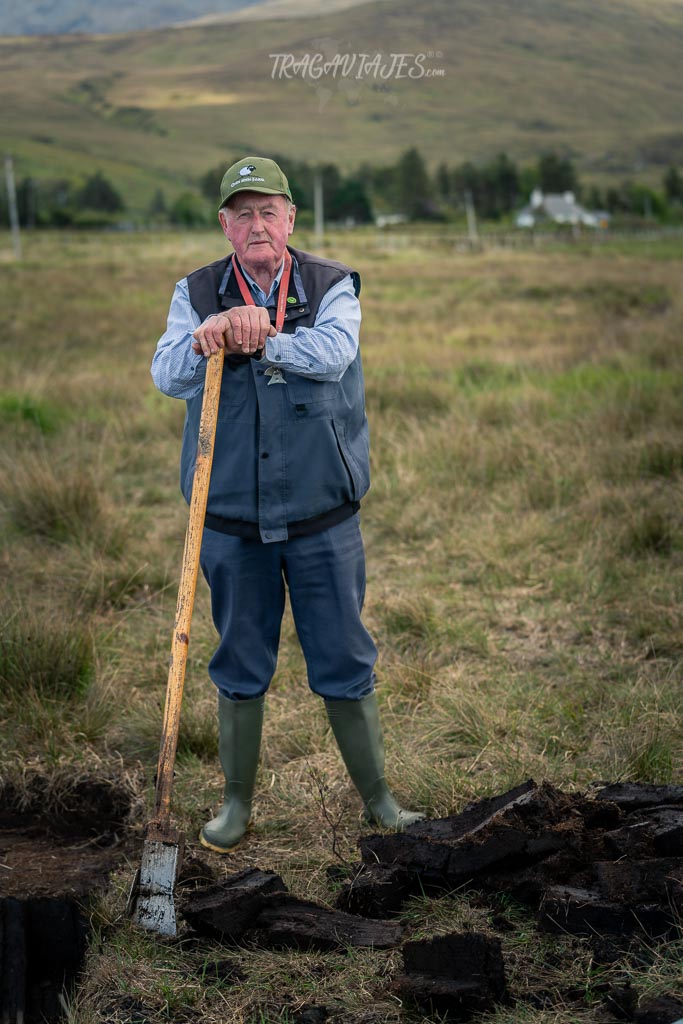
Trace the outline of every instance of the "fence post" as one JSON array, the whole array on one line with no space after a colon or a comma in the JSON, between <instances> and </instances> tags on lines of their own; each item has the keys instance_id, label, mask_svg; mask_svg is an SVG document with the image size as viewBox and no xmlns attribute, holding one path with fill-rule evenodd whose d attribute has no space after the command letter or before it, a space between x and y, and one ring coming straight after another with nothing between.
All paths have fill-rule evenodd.
<instances>
[{"instance_id":1,"label":"fence post","mask_svg":"<svg viewBox=\"0 0 683 1024\"><path fill-rule=\"evenodd\" d=\"M11 155L7 154L5 157L5 174L9 213L9 218L15 255L17 260L21 260L22 256L21 238L14 177L13 162Z\"/></svg>"}]
</instances>

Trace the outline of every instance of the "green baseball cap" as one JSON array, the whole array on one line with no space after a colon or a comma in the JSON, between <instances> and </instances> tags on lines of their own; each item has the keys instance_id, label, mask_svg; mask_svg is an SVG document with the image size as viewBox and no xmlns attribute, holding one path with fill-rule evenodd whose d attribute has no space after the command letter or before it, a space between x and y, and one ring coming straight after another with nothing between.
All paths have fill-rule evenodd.
<instances>
[{"instance_id":1,"label":"green baseball cap","mask_svg":"<svg viewBox=\"0 0 683 1024\"><path fill-rule=\"evenodd\" d=\"M224 207L237 192L246 190L269 194L283 194L292 202L292 196L286 176L276 162L267 158L249 156L235 163L227 170L222 179L220 188L221 198L220 208Z\"/></svg>"}]
</instances>

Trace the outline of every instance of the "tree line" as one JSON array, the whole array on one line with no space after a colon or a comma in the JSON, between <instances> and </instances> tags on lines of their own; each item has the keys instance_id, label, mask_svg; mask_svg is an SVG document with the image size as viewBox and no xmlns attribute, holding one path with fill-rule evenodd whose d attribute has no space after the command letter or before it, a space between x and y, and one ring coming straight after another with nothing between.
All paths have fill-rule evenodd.
<instances>
[{"instance_id":1,"label":"tree line","mask_svg":"<svg viewBox=\"0 0 683 1024\"><path fill-rule=\"evenodd\" d=\"M606 211L623 219L652 219L679 222L683 220L683 177L676 166L666 170L659 190L630 180L603 188L583 184L572 158L552 153L542 154L533 165L520 166L504 152L485 162L439 163L431 173L420 151L414 146L404 151L393 164L376 165L366 162L345 174L333 163L316 164L283 156L274 157L286 172L302 224L312 223L315 175L321 176L325 223L365 224L390 214L409 221L457 221L463 217L467 204L472 204L480 220L501 221L525 205L535 187L546 193L573 192L579 202L589 209ZM79 185L66 180L37 180L27 176L19 179L16 190L20 223L26 227L102 227L123 222L198 227L215 222L220 183L229 159L201 175L194 188L186 189L169 202L161 187L155 191L145 210L128 210L123 195L99 170ZM0 197L0 213L7 224L7 197Z\"/></svg>"}]
</instances>

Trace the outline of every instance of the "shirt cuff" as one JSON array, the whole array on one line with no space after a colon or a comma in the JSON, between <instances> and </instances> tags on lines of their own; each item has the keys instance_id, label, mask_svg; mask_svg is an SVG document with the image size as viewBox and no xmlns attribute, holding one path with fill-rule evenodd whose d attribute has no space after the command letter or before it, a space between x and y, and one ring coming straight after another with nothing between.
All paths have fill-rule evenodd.
<instances>
[{"instance_id":1,"label":"shirt cuff","mask_svg":"<svg viewBox=\"0 0 683 1024\"><path fill-rule=\"evenodd\" d=\"M266 360L276 366L291 359L293 351L290 335L280 332L273 337L267 338L264 350Z\"/></svg>"}]
</instances>

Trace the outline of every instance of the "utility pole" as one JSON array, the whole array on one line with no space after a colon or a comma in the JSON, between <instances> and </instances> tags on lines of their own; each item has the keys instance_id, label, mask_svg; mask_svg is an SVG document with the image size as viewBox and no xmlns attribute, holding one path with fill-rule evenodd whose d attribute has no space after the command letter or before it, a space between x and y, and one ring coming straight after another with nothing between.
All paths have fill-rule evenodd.
<instances>
[{"instance_id":1,"label":"utility pole","mask_svg":"<svg viewBox=\"0 0 683 1024\"><path fill-rule=\"evenodd\" d=\"M324 226L323 187L321 171L316 169L313 182L314 190L314 230L316 247L321 249L323 242Z\"/></svg>"},{"instance_id":2,"label":"utility pole","mask_svg":"<svg viewBox=\"0 0 683 1024\"><path fill-rule=\"evenodd\" d=\"M465 196L465 204L467 220L469 241L471 248L478 248L480 243L477 224L477 220L475 208L471 191L466 189Z\"/></svg>"},{"instance_id":3,"label":"utility pole","mask_svg":"<svg viewBox=\"0 0 683 1024\"><path fill-rule=\"evenodd\" d=\"M5 155L5 169L6 187L8 200L9 216L11 230L15 255L17 260L21 260L22 256L22 252L20 231L15 184L13 166L13 158L9 155Z\"/></svg>"},{"instance_id":4,"label":"utility pole","mask_svg":"<svg viewBox=\"0 0 683 1024\"><path fill-rule=\"evenodd\" d=\"M652 205L650 193L646 191L644 198L644 215L646 220L652 220Z\"/></svg>"}]
</instances>

